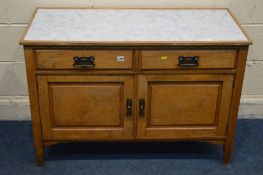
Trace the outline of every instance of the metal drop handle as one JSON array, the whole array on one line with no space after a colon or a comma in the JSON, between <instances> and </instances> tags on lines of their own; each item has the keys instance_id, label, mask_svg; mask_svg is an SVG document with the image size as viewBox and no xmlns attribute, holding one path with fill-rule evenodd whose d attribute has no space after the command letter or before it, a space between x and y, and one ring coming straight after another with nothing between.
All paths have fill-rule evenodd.
<instances>
[{"instance_id":1,"label":"metal drop handle","mask_svg":"<svg viewBox=\"0 0 263 175\"><path fill-rule=\"evenodd\" d=\"M197 67L199 64L199 57L197 56L191 56L193 57L189 56L185 57L187 56L179 56L178 59L178 66L183 67Z\"/></svg>"},{"instance_id":2,"label":"metal drop handle","mask_svg":"<svg viewBox=\"0 0 263 175\"><path fill-rule=\"evenodd\" d=\"M129 117L133 116L132 115L132 99L127 99L126 102L126 115Z\"/></svg>"},{"instance_id":3,"label":"metal drop handle","mask_svg":"<svg viewBox=\"0 0 263 175\"><path fill-rule=\"evenodd\" d=\"M95 65L95 57L93 56L90 56L86 57L74 57L73 59L74 63L73 66L78 67L94 67Z\"/></svg>"},{"instance_id":4,"label":"metal drop handle","mask_svg":"<svg viewBox=\"0 0 263 175\"><path fill-rule=\"evenodd\" d=\"M145 113L145 99L139 99L139 115L140 117L144 117Z\"/></svg>"}]
</instances>

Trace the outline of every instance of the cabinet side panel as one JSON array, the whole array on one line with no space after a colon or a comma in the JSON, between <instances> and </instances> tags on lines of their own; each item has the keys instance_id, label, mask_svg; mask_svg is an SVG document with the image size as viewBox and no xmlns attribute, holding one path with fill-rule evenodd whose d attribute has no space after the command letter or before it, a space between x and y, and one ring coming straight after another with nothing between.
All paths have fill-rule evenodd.
<instances>
[{"instance_id":1,"label":"cabinet side panel","mask_svg":"<svg viewBox=\"0 0 263 175\"><path fill-rule=\"evenodd\" d=\"M234 86L230 111L228 128L226 142L224 148L224 161L226 164L229 160L231 155L233 145L237 119L239 106L240 104L240 99L242 90L244 75L247 57L248 50L248 46L244 46L246 47L241 47L238 53L237 64L237 72L235 77Z\"/></svg>"},{"instance_id":2,"label":"cabinet side panel","mask_svg":"<svg viewBox=\"0 0 263 175\"><path fill-rule=\"evenodd\" d=\"M37 83L36 82L35 66L34 57L34 53L32 49L28 49L26 47L24 51L25 55L25 59L27 75L28 88L29 92L30 104L32 123L32 127L34 140L35 152L36 160L38 165L43 165L43 156L44 158L43 151L42 132L41 127L41 123L39 111Z\"/></svg>"}]
</instances>

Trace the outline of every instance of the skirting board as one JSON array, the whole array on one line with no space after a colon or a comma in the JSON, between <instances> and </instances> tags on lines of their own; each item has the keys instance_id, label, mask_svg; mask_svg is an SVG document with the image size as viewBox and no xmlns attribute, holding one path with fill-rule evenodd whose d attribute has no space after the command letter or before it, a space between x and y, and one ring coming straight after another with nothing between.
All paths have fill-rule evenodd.
<instances>
[{"instance_id":1,"label":"skirting board","mask_svg":"<svg viewBox=\"0 0 263 175\"><path fill-rule=\"evenodd\" d=\"M263 95L242 95L241 100L239 111L239 118L250 119L263 119Z\"/></svg>"},{"instance_id":2,"label":"skirting board","mask_svg":"<svg viewBox=\"0 0 263 175\"><path fill-rule=\"evenodd\" d=\"M21 121L26 120L30 120L30 116L29 101L28 96L0 96L0 120L16 120ZM242 119L263 119L263 95L242 95L240 107L239 112L239 118Z\"/></svg>"}]
</instances>

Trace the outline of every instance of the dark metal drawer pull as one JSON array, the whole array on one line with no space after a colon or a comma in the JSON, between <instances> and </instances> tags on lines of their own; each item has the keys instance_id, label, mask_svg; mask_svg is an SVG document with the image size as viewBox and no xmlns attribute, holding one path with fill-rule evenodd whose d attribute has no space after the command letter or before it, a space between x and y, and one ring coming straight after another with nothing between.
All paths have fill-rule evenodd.
<instances>
[{"instance_id":1,"label":"dark metal drawer pull","mask_svg":"<svg viewBox=\"0 0 263 175\"><path fill-rule=\"evenodd\" d=\"M178 66L183 67L195 67L199 65L199 57L197 56L190 57L190 56L187 57L183 56L179 56L178 59Z\"/></svg>"},{"instance_id":2,"label":"dark metal drawer pull","mask_svg":"<svg viewBox=\"0 0 263 175\"><path fill-rule=\"evenodd\" d=\"M145 112L145 99L139 99L139 115L140 117L144 117L145 113L144 110Z\"/></svg>"},{"instance_id":3,"label":"dark metal drawer pull","mask_svg":"<svg viewBox=\"0 0 263 175\"><path fill-rule=\"evenodd\" d=\"M133 116L132 115L132 99L127 99L126 102L126 115L129 117Z\"/></svg>"},{"instance_id":4,"label":"dark metal drawer pull","mask_svg":"<svg viewBox=\"0 0 263 175\"><path fill-rule=\"evenodd\" d=\"M95 57L91 56L87 57L75 57L73 58L74 62L73 66L82 67L94 67L95 65L94 60L95 62Z\"/></svg>"}]
</instances>

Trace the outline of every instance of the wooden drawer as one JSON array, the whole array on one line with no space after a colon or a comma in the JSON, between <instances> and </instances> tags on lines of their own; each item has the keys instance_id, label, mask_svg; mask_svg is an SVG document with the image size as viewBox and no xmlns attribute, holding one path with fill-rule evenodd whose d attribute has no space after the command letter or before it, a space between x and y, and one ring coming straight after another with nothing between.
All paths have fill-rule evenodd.
<instances>
[{"instance_id":1,"label":"wooden drawer","mask_svg":"<svg viewBox=\"0 0 263 175\"><path fill-rule=\"evenodd\" d=\"M121 51L115 50L36 50L37 68L40 69L132 69L132 63L133 51L129 50L119 50ZM94 57L94 66L78 66L74 65L74 58L76 57Z\"/></svg>"},{"instance_id":2,"label":"wooden drawer","mask_svg":"<svg viewBox=\"0 0 263 175\"><path fill-rule=\"evenodd\" d=\"M236 52L235 50L149 50L145 50L141 52L141 69L180 69L185 68L204 69L209 68L213 69L222 68L235 68L235 64ZM199 57L198 65L196 66L181 66L180 67L178 58L182 56L185 57Z\"/></svg>"}]
</instances>

